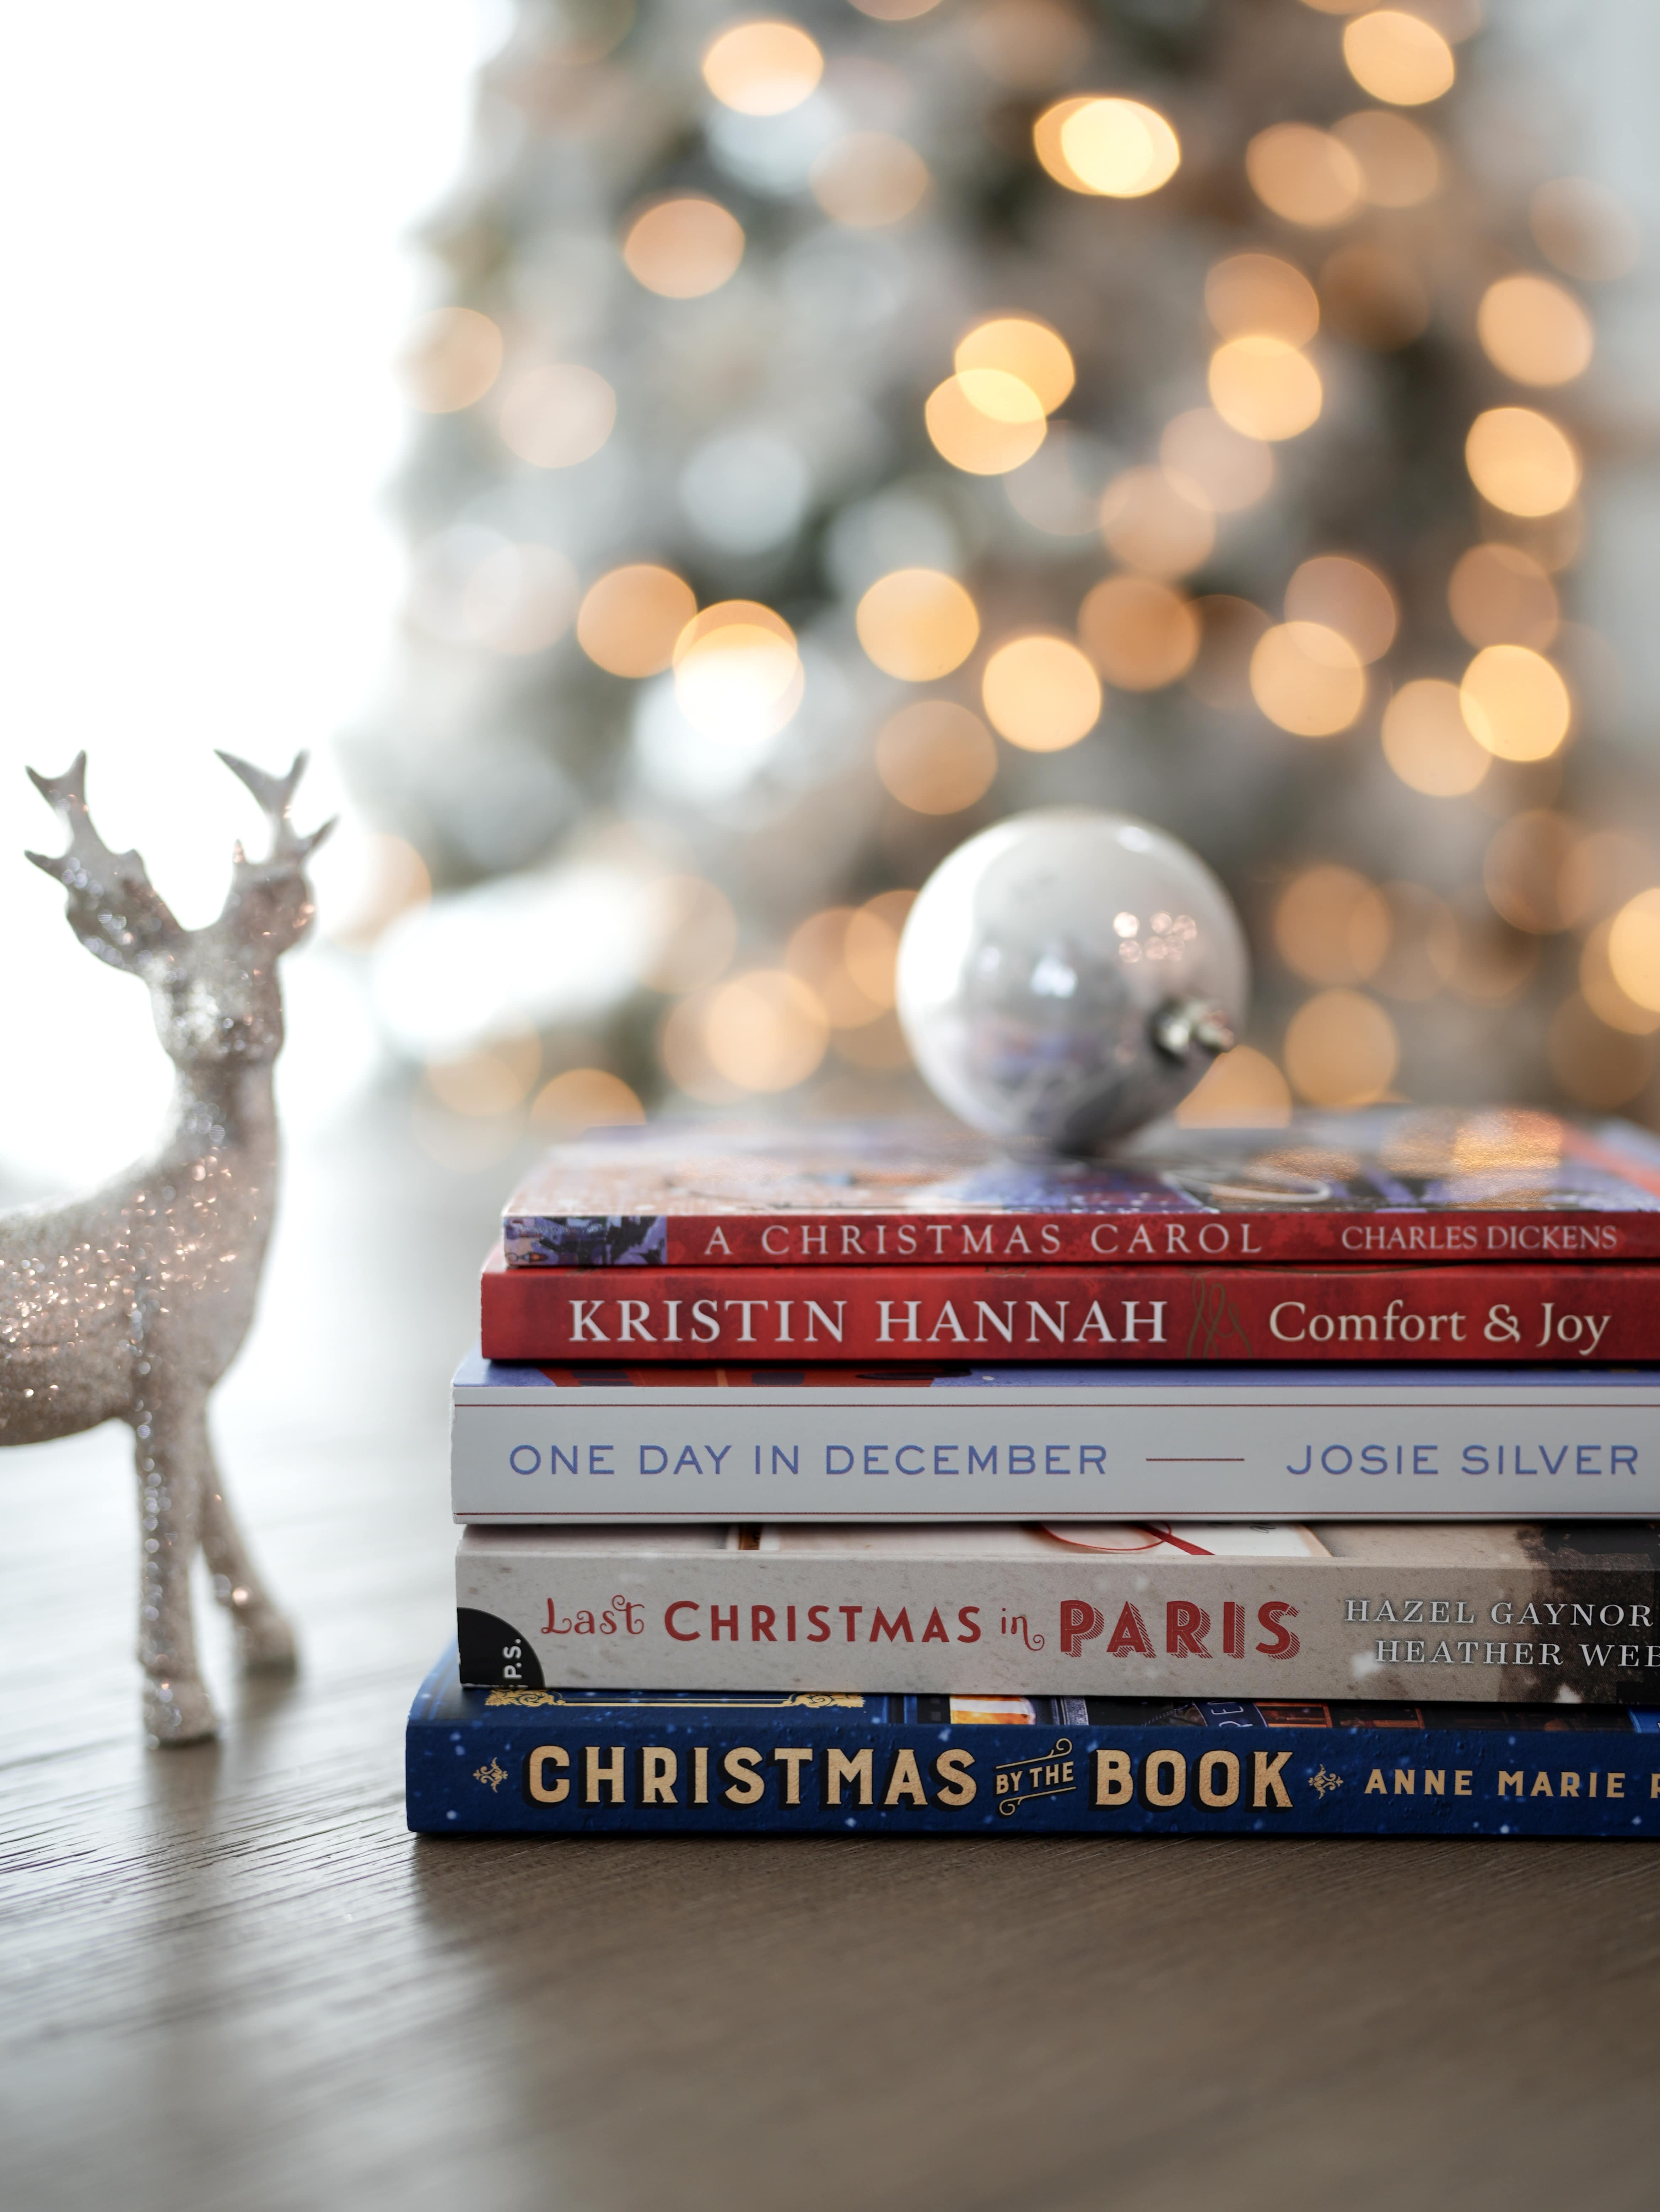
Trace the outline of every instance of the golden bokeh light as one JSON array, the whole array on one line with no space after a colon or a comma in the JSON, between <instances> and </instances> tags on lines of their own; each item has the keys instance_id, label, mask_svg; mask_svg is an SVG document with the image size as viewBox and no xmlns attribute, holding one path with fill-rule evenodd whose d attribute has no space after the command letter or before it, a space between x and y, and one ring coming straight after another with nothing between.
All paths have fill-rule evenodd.
<instances>
[{"instance_id":1,"label":"golden bokeh light","mask_svg":"<svg viewBox=\"0 0 1660 2212\"><path fill-rule=\"evenodd\" d=\"M1375 1102L1388 1093L1398 1066L1399 1045L1394 1024L1382 1005L1364 994L1340 987L1319 992L1300 1008L1287 1028L1284 1052L1285 1068L1295 1091L1312 1104L1332 1107L1360 1105Z\"/></svg>"},{"instance_id":2,"label":"golden bokeh light","mask_svg":"<svg viewBox=\"0 0 1660 2212\"><path fill-rule=\"evenodd\" d=\"M609 437L616 416L616 394L608 381L593 370L577 364L554 363L527 370L512 379L503 392L498 420L503 441L512 453L535 466L552 469L575 465L597 452Z\"/></svg>"},{"instance_id":3,"label":"golden bokeh light","mask_svg":"<svg viewBox=\"0 0 1660 2212\"><path fill-rule=\"evenodd\" d=\"M561 1138L575 1137L594 1128L644 1125L646 1116L639 1097L626 1082L605 1070L585 1066L566 1070L552 1079L537 1095L530 1110L530 1124Z\"/></svg>"},{"instance_id":4,"label":"golden bokeh light","mask_svg":"<svg viewBox=\"0 0 1660 2212\"><path fill-rule=\"evenodd\" d=\"M1364 198L1361 166L1348 147L1332 135L1306 124L1288 122L1272 125L1251 138L1245 153L1246 174L1254 191L1269 210L1299 227L1318 229L1333 228L1350 218Z\"/></svg>"},{"instance_id":5,"label":"golden bokeh light","mask_svg":"<svg viewBox=\"0 0 1660 2212\"><path fill-rule=\"evenodd\" d=\"M1319 556L1301 563L1289 580L1284 601L1287 617L1323 624L1348 639L1364 665L1372 663L1387 653L1396 634L1398 613L1394 596L1386 580L1370 565L1346 555Z\"/></svg>"},{"instance_id":6,"label":"golden bokeh light","mask_svg":"<svg viewBox=\"0 0 1660 2212\"><path fill-rule=\"evenodd\" d=\"M1329 863L1305 869L1287 886L1275 905L1273 925L1275 946L1287 966L1304 980L1325 984L1350 984L1367 980L1381 967L1390 951L1391 931L1390 908L1383 894L1360 872Z\"/></svg>"},{"instance_id":7,"label":"golden bokeh light","mask_svg":"<svg viewBox=\"0 0 1660 2212\"><path fill-rule=\"evenodd\" d=\"M465 307L443 307L421 317L409 330L397 356L397 372L409 404L427 413L453 413L475 403L492 387L501 368L506 347L500 329L488 316Z\"/></svg>"},{"instance_id":8,"label":"golden bokeh light","mask_svg":"<svg viewBox=\"0 0 1660 2212\"><path fill-rule=\"evenodd\" d=\"M1580 837L1564 860L1557 894L1568 922L1575 926L1609 915L1654 881L1657 873L1656 849L1649 842L1626 830L1602 829Z\"/></svg>"},{"instance_id":9,"label":"golden bokeh light","mask_svg":"<svg viewBox=\"0 0 1660 2212\"><path fill-rule=\"evenodd\" d=\"M1289 1086L1272 1059L1250 1047L1239 1046L1217 1058L1200 1082L1175 1110L1178 1126L1201 1127L1279 1127L1287 1124L1292 1105Z\"/></svg>"},{"instance_id":10,"label":"golden bokeh light","mask_svg":"<svg viewBox=\"0 0 1660 2212\"><path fill-rule=\"evenodd\" d=\"M1422 1003L1437 996L1457 972L1459 953L1459 933L1456 919L1447 904L1423 884L1396 880L1383 886L1390 909L1391 938L1388 958L1372 979L1373 988L1398 1000Z\"/></svg>"},{"instance_id":11,"label":"golden bokeh light","mask_svg":"<svg viewBox=\"0 0 1660 2212\"><path fill-rule=\"evenodd\" d=\"M857 9L872 19L883 21L901 21L912 20L929 12L940 3L940 0L851 0Z\"/></svg>"},{"instance_id":12,"label":"golden bokeh light","mask_svg":"<svg viewBox=\"0 0 1660 2212\"><path fill-rule=\"evenodd\" d=\"M1259 639L1251 657L1249 677L1251 692L1266 718L1290 733L1306 738L1324 738L1352 726L1366 702L1366 679L1360 657L1348 640L1324 624L1293 620L1267 629Z\"/></svg>"},{"instance_id":13,"label":"golden bokeh light","mask_svg":"<svg viewBox=\"0 0 1660 2212\"><path fill-rule=\"evenodd\" d=\"M966 708L945 700L924 700L898 711L879 730L875 750L875 768L884 787L894 798L913 812L931 816L955 813L975 804L991 787L998 769L996 744L983 722Z\"/></svg>"},{"instance_id":14,"label":"golden bokeh light","mask_svg":"<svg viewBox=\"0 0 1660 2212\"><path fill-rule=\"evenodd\" d=\"M1087 595L1079 611L1078 632L1083 647L1106 682L1124 690L1143 691L1161 688L1185 675L1198 653L1202 623L1190 599L1170 585L1146 576L1118 575L1099 582Z\"/></svg>"},{"instance_id":15,"label":"golden bokeh light","mask_svg":"<svg viewBox=\"0 0 1660 2212\"><path fill-rule=\"evenodd\" d=\"M1269 492L1275 481L1275 465L1270 447L1259 438L1245 434L1224 420L1213 408L1190 409L1172 419L1160 436L1160 460L1166 473L1184 487L1190 486L1215 514L1240 513Z\"/></svg>"},{"instance_id":16,"label":"golden bokeh light","mask_svg":"<svg viewBox=\"0 0 1660 2212\"><path fill-rule=\"evenodd\" d=\"M1477 311L1477 331L1481 346L1494 366L1516 381L1536 386L1553 386L1572 380L1583 374L1592 358L1595 340L1590 318L1575 297L1552 280L1528 272L1498 279L1484 293Z\"/></svg>"},{"instance_id":17,"label":"golden bokeh light","mask_svg":"<svg viewBox=\"0 0 1660 2212\"><path fill-rule=\"evenodd\" d=\"M1508 761L1528 762L1547 758L1561 746L1572 723L1572 704L1566 684L1553 664L1527 647L1498 643L1481 649L1468 666L1460 686L1461 710L1473 736L1492 755Z\"/></svg>"},{"instance_id":18,"label":"golden bokeh light","mask_svg":"<svg viewBox=\"0 0 1660 2212\"><path fill-rule=\"evenodd\" d=\"M1125 567L1152 576L1175 577L1201 567L1212 552L1215 538L1215 518L1202 501L1197 486L1188 487L1162 467L1147 466L1128 470L1110 482L1102 495L1099 510L1101 534L1106 547Z\"/></svg>"},{"instance_id":19,"label":"golden bokeh light","mask_svg":"<svg viewBox=\"0 0 1660 2212\"><path fill-rule=\"evenodd\" d=\"M1560 604L1555 588L1546 572L1525 551L1503 544L1487 544L1469 549L1456 564L1448 585L1448 608L1459 633L1474 647L1513 642L1542 651L1553 642L1560 625Z\"/></svg>"},{"instance_id":20,"label":"golden bokeh light","mask_svg":"<svg viewBox=\"0 0 1660 2212\"><path fill-rule=\"evenodd\" d=\"M1500 406L1478 415L1465 441L1466 466L1477 491L1494 507L1509 514L1527 518L1554 514L1569 505L1578 491L1582 474L1579 457L1572 443L1556 423L1532 409Z\"/></svg>"},{"instance_id":21,"label":"golden bokeh light","mask_svg":"<svg viewBox=\"0 0 1660 2212\"><path fill-rule=\"evenodd\" d=\"M1280 337L1254 334L1225 341L1211 356L1207 380L1212 404L1226 422L1245 435L1273 442L1296 436L1318 420L1324 399L1319 374L1302 352Z\"/></svg>"},{"instance_id":22,"label":"golden bokeh light","mask_svg":"<svg viewBox=\"0 0 1660 2212\"><path fill-rule=\"evenodd\" d=\"M427 1085L436 1099L452 1114L481 1118L502 1115L523 1104L540 1073L542 1053L540 1040L528 1030L496 1037L463 1054L430 1060L424 1070Z\"/></svg>"},{"instance_id":23,"label":"golden bokeh light","mask_svg":"<svg viewBox=\"0 0 1660 2212\"><path fill-rule=\"evenodd\" d=\"M718 289L736 273L744 252L745 234L737 220L720 204L700 195L679 195L651 204L633 217L625 234L621 253L630 272L643 287L665 298L687 299L703 296Z\"/></svg>"},{"instance_id":24,"label":"golden bokeh light","mask_svg":"<svg viewBox=\"0 0 1660 2212\"><path fill-rule=\"evenodd\" d=\"M1660 1012L1660 888L1648 888L1627 901L1613 918L1608 932L1608 960L1614 980L1626 996L1639 1007Z\"/></svg>"},{"instance_id":25,"label":"golden bokeh light","mask_svg":"<svg viewBox=\"0 0 1660 2212\"><path fill-rule=\"evenodd\" d=\"M1011 375L1027 387L1037 398L1045 414L1052 413L1071 392L1075 380L1075 367L1069 347L1051 326L1028 317L1001 317L978 324L964 336L955 349L954 365L958 373L989 369Z\"/></svg>"},{"instance_id":26,"label":"golden bokeh light","mask_svg":"<svg viewBox=\"0 0 1660 2212\"><path fill-rule=\"evenodd\" d=\"M1071 641L1052 635L1035 634L1012 639L991 655L982 677L982 696L988 720L1009 742L1025 750L1045 752L1063 750L1077 743L1094 728L1101 713L1103 696L1099 678L1086 654Z\"/></svg>"},{"instance_id":27,"label":"golden bokeh light","mask_svg":"<svg viewBox=\"0 0 1660 2212\"><path fill-rule=\"evenodd\" d=\"M717 36L704 52L701 75L716 100L736 112L748 116L774 116L796 108L814 92L823 73L823 57L816 43L795 24L779 21L761 20L740 23Z\"/></svg>"},{"instance_id":28,"label":"golden bokeh light","mask_svg":"<svg viewBox=\"0 0 1660 2212\"><path fill-rule=\"evenodd\" d=\"M1578 1104L1609 1110L1628 1104L1649 1083L1655 1067L1654 1040L1607 1024L1577 992L1563 1002L1554 1015L1547 1036L1547 1054L1553 1073L1566 1091Z\"/></svg>"},{"instance_id":29,"label":"golden bokeh light","mask_svg":"<svg viewBox=\"0 0 1660 2212\"><path fill-rule=\"evenodd\" d=\"M354 865L346 897L327 900L323 909L328 917L324 929L329 941L353 951L370 947L397 916L430 901L432 888L430 871L421 854L406 840L389 832L370 831L351 841ZM338 855L346 839L331 840L330 851Z\"/></svg>"},{"instance_id":30,"label":"golden bokeh light","mask_svg":"<svg viewBox=\"0 0 1660 2212\"><path fill-rule=\"evenodd\" d=\"M639 980L648 988L672 995L685 995L713 983L726 971L736 950L739 933L736 915L727 896L714 884L693 875L672 874L657 879L651 885L651 950L641 964Z\"/></svg>"},{"instance_id":31,"label":"golden bokeh light","mask_svg":"<svg viewBox=\"0 0 1660 2212\"><path fill-rule=\"evenodd\" d=\"M1219 335L1225 338L1257 335L1276 337L1294 346L1302 346L1315 336L1319 325L1320 310L1315 290L1303 272L1278 257L1247 252L1215 263L1207 273L1204 289L1205 311Z\"/></svg>"},{"instance_id":32,"label":"golden bokeh light","mask_svg":"<svg viewBox=\"0 0 1660 2212\"><path fill-rule=\"evenodd\" d=\"M1324 260L1319 273L1319 290L1324 312L1334 333L1377 351L1396 350L1418 338L1430 324L1431 300L1427 288L1415 264L1398 251L1376 245L1355 244L1340 248Z\"/></svg>"},{"instance_id":33,"label":"golden bokeh light","mask_svg":"<svg viewBox=\"0 0 1660 2212\"><path fill-rule=\"evenodd\" d=\"M1066 0L984 0L960 21L968 48L979 69L996 83L1030 94L1042 94L1074 76L1089 52L1090 31Z\"/></svg>"},{"instance_id":34,"label":"golden bokeh light","mask_svg":"<svg viewBox=\"0 0 1660 2212\"><path fill-rule=\"evenodd\" d=\"M659 673L671 664L676 641L696 614L695 598L689 586L676 573L651 562L621 566L598 577L585 594L577 615L576 636L584 652L600 667L619 677L640 678Z\"/></svg>"},{"instance_id":35,"label":"golden bokeh light","mask_svg":"<svg viewBox=\"0 0 1660 2212\"><path fill-rule=\"evenodd\" d=\"M1069 174L1059 179L1075 189L1112 198L1139 198L1160 188L1175 173L1181 159L1178 136L1162 114L1142 103L1118 97L1086 98L1059 123L1059 150Z\"/></svg>"},{"instance_id":36,"label":"golden bokeh light","mask_svg":"<svg viewBox=\"0 0 1660 2212\"><path fill-rule=\"evenodd\" d=\"M1627 275L1641 258L1641 232L1629 208L1606 187L1583 178L1564 177L1542 183L1534 194L1530 210L1530 227L1542 252L1559 270L1582 281L1607 281Z\"/></svg>"},{"instance_id":37,"label":"golden bokeh light","mask_svg":"<svg viewBox=\"0 0 1660 2212\"><path fill-rule=\"evenodd\" d=\"M854 913L848 924L845 952L848 973L865 996L886 1010L893 1007L895 999L895 978L900 938L918 893L906 887L878 894Z\"/></svg>"},{"instance_id":38,"label":"golden bokeh light","mask_svg":"<svg viewBox=\"0 0 1660 2212\"><path fill-rule=\"evenodd\" d=\"M888 227L912 213L926 195L930 180L927 165L914 148L896 135L875 131L862 131L834 141L815 161L809 177L813 197L826 214L849 228L866 229Z\"/></svg>"},{"instance_id":39,"label":"golden bokeh light","mask_svg":"<svg viewBox=\"0 0 1660 2212\"><path fill-rule=\"evenodd\" d=\"M774 1093L791 1089L814 1073L823 1059L830 1024L817 995L800 977L785 969L758 969L715 988L703 1018L703 1039L707 1055L717 1073L745 1092Z\"/></svg>"},{"instance_id":40,"label":"golden bokeh light","mask_svg":"<svg viewBox=\"0 0 1660 2212\"><path fill-rule=\"evenodd\" d=\"M718 602L689 622L676 641L673 654L676 701L684 717L702 733L718 739L737 730L772 733L785 727L801 702L803 678L793 631L772 609L751 601Z\"/></svg>"},{"instance_id":41,"label":"golden bokeh light","mask_svg":"<svg viewBox=\"0 0 1660 2212\"><path fill-rule=\"evenodd\" d=\"M874 582L859 600L855 617L857 631L866 654L883 672L912 682L932 681L959 667L972 650L979 634L979 618L972 597L956 579L939 570L916 567L892 572Z\"/></svg>"},{"instance_id":42,"label":"golden bokeh light","mask_svg":"<svg viewBox=\"0 0 1660 2212\"><path fill-rule=\"evenodd\" d=\"M716 1069L706 1046L706 1018L716 993L709 988L679 1000L669 1011L657 1033L657 1056L665 1073L678 1089L702 1103L730 1105L744 1096L743 1089Z\"/></svg>"},{"instance_id":43,"label":"golden bokeh light","mask_svg":"<svg viewBox=\"0 0 1660 2212\"><path fill-rule=\"evenodd\" d=\"M1549 809L1536 808L1516 813L1501 825L1490 842L1483 862L1483 884L1493 908L1514 927L1535 935L1555 934L1569 926L1561 896L1565 865L1581 837L1577 825L1567 817Z\"/></svg>"},{"instance_id":44,"label":"golden bokeh light","mask_svg":"<svg viewBox=\"0 0 1660 2212\"><path fill-rule=\"evenodd\" d=\"M1062 133L1067 122L1089 103L1087 96L1073 95L1056 102L1040 112L1033 126L1033 148L1040 165L1051 178L1075 192L1089 193L1091 189L1072 167L1063 149Z\"/></svg>"},{"instance_id":45,"label":"golden bokeh light","mask_svg":"<svg viewBox=\"0 0 1660 2212\"><path fill-rule=\"evenodd\" d=\"M925 428L935 447L948 463L969 474L1003 475L1030 459L1042 444L1048 425L1040 398L1023 380L1001 369L975 368L947 379L931 392L924 406Z\"/></svg>"},{"instance_id":46,"label":"golden bokeh light","mask_svg":"<svg viewBox=\"0 0 1660 2212\"><path fill-rule=\"evenodd\" d=\"M557 641L568 628L577 599L577 581L573 568L563 554L547 545L530 544L503 546L481 562L469 577L462 599L462 625L469 638L495 651L514 655L541 652Z\"/></svg>"},{"instance_id":47,"label":"golden bokeh light","mask_svg":"<svg viewBox=\"0 0 1660 2212\"><path fill-rule=\"evenodd\" d=\"M1378 9L1354 17L1345 27L1342 39L1343 58L1356 82L1372 97L1396 106L1420 106L1440 98L1453 87L1457 67L1451 46L1433 26L1415 15L1392 9Z\"/></svg>"},{"instance_id":48,"label":"golden bokeh light","mask_svg":"<svg viewBox=\"0 0 1660 2212\"><path fill-rule=\"evenodd\" d=\"M811 987L832 1029L855 1028L876 1019L891 1002L891 996L872 996L863 989L850 969L848 959L849 931L857 910L839 906L819 912L801 923L791 934L785 955L785 967Z\"/></svg>"},{"instance_id":49,"label":"golden bokeh light","mask_svg":"<svg viewBox=\"0 0 1660 2212\"><path fill-rule=\"evenodd\" d=\"M1443 166L1439 149L1430 133L1407 118L1387 109L1363 109L1335 124L1332 133L1349 149L1360 167L1364 196L1371 204L1394 209L1419 205L1435 195L1443 180Z\"/></svg>"},{"instance_id":50,"label":"golden bokeh light","mask_svg":"<svg viewBox=\"0 0 1660 2212\"><path fill-rule=\"evenodd\" d=\"M1660 1029L1660 1007L1640 1005L1627 994L1615 975L1609 955L1613 923L1605 920L1589 934L1582 948L1578 972L1580 992L1599 1020L1609 1027L1637 1036L1649 1036Z\"/></svg>"},{"instance_id":51,"label":"golden bokeh light","mask_svg":"<svg viewBox=\"0 0 1660 2212\"><path fill-rule=\"evenodd\" d=\"M1466 795L1479 785L1490 769L1492 757L1473 737L1462 711L1458 686L1439 679L1419 678L1403 684L1388 702L1382 720L1382 744L1386 760L1396 775L1410 788L1426 795L1443 798Z\"/></svg>"}]
</instances>

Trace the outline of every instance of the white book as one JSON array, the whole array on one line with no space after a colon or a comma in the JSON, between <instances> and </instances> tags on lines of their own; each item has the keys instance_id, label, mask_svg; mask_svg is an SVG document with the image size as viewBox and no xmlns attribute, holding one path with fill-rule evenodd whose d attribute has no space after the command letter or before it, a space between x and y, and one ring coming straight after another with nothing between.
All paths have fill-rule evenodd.
<instances>
[{"instance_id":1,"label":"white book","mask_svg":"<svg viewBox=\"0 0 1660 2212\"><path fill-rule=\"evenodd\" d=\"M1233 1367L772 1369L570 1367L491 1363L471 1355L452 1383L452 1500L457 1519L488 1523L964 1520L1362 1521L1660 1517L1660 1370L1330 1367L1306 1370Z\"/></svg>"}]
</instances>

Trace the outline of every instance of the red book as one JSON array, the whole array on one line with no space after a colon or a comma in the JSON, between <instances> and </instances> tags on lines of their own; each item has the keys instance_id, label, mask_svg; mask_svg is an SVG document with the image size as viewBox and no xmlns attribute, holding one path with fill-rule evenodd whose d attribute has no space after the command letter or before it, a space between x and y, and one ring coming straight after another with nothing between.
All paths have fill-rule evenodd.
<instances>
[{"instance_id":1,"label":"red book","mask_svg":"<svg viewBox=\"0 0 1660 2212\"><path fill-rule=\"evenodd\" d=\"M509 1267L498 1248L483 1269L482 1350L500 1361L808 1363L932 1359L983 1364L1169 1361L1651 1364L1660 1358L1660 1267L1622 1265L1336 1267L1039 1267L600 1269Z\"/></svg>"},{"instance_id":2,"label":"red book","mask_svg":"<svg viewBox=\"0 0 1660 2212\"><path fill-rule=\"evenodd\" d=\"M556 1148L528 1171L502 1211L505 1252L510 1267L876 1267L1476 1262L1660 1259L1660 1142L1627 1123L1576 1121L1531 1109L1379 1109L1299 1115L1281 1129L1150 1128L1107 1160L1008 1159L959 1125L920 1120L839 1128L712 1120L609 1132Z\"/></svg>"}]
</instances>

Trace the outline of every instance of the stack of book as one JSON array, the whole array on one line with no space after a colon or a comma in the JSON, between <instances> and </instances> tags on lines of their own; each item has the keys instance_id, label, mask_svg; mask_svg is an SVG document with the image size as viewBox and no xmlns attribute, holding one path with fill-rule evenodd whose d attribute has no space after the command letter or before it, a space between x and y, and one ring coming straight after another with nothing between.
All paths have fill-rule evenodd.
<instances>
[{"instance_id":1,"label":"stack of book","mask_svg":"<svg viewBox=\"0 0 1660 2212\"><path fill-rule=\"evenodd\" d=\"M452 1386L458 1644L418 1693L407 1735L409 1825L430 1833L706 1831L1660 1833L1660 1144L1633 1127L1526 1113L1381 1109L1253 1132L1155 1130L1112 1162L1012 1164L948 1127L796 1130L704 1124L610 1135L553 1152L512 1196L482 1282L482 1338Z\"/></svg>"}]
</instances>

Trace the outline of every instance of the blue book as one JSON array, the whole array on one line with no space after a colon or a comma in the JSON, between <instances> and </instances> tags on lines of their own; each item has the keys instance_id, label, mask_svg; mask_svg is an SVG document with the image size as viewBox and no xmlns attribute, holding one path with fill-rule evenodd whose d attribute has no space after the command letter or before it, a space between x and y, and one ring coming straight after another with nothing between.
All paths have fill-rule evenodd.
<instances>
[{"instance_id":1,"label":"blue book","mask_svg":"<svg viewBox=\"0 0 1660 2212\"><path fill-rule=\"evenodd\" d=\"M1652 1837L1660 1834L1660 1711L1568 1705L1518 1706L800 1693L773 1694L462 1688L453 1646L417 1692L407 1728L407 1808L410 1829L429 1834L893 1833L1198 1833Z\"/></svg>"}]
</instances>

